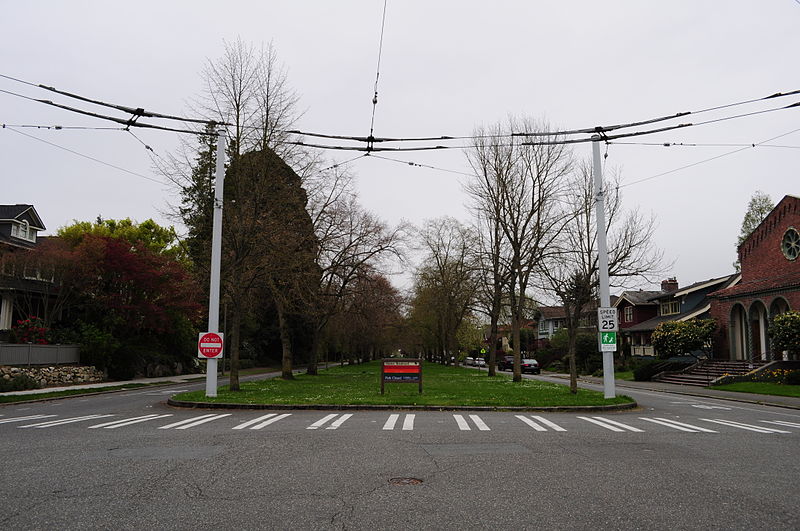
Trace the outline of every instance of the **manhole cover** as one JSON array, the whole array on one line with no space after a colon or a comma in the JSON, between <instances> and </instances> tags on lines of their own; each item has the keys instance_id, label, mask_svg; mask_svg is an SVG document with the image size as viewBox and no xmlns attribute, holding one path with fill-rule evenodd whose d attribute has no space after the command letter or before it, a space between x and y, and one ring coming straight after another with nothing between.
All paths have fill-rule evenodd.
<instances>
[{"instance_id":1,"label":"manhole cover","mask_svg":"<svg viewBox=\"0 0 800 531\"><path fill-rule=\"evenodd\" d=\"M423 480L417 478L403 477L399 477L397 478L393 478L389 479L389 483L393 485L417 485L422 484Z\"/></svg>"}]
</instances>

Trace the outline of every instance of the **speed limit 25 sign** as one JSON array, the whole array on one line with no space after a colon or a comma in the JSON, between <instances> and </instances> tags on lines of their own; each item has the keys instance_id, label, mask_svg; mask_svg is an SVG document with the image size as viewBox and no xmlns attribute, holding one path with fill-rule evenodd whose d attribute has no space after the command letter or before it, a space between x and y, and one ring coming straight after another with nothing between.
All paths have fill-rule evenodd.
<instances>
[{"instance_id":1,"label":"speed limit 25 sign","mask_svg":"<svg viewBox=\"0 0 800 531\"><path fill-rule=\"evenodd\" d=\"M613 307L602 307L598 309L598 332L617 332L618 328L617 309Z\"/></svg>"}]
</instances>

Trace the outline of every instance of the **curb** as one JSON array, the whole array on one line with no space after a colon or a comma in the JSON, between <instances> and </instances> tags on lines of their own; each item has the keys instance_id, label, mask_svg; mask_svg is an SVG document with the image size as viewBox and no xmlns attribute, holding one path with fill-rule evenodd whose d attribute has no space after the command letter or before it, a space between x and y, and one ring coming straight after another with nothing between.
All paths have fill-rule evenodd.
<instances>
[{"instance_id":1,"label":"curb","mask_svg":"<svg viewBox=\"0 0 800 531\"><path fill-rule=\"evenodd\" d=\"M513 406L445 406L423 405L344 405L322 404L317 405L307 404L243 404L225 403L191 402L176 400L169 398L166 403L171 407L201 409L232 409L255 410L355 410L376 411L474 411L565 412L609 412L630 410L638 408L638 404L634 401L624 404L620 404L593 406L543 406L539 407Z\"/></svg>"}]
</instances>

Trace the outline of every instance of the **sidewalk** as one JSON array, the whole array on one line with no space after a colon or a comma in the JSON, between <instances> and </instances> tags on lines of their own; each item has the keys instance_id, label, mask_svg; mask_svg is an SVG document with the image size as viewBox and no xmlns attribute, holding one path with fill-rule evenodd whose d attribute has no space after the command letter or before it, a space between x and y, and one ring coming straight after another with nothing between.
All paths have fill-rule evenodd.
<instances>
[{"instance_id":1,"label":"sidewalk","mask_svg":"<svg viewBox=\"0 0 800 531\"><path fill-rule=\"evenodd\" d=\"M156 384L160 384L183 383L192 380L205 378L204 374L186 374L186 375L152 378L144 378L125 381L120 381L72 385L68 386L52 387L19 391L6 392L0 393L0 396L28 395L35 394L41 394L80 389L95 389L111 387L122 387L134 384L145 384L149 385Z\"/></svg>"},{"instance_id":2,"label":"sidewalk","mask_svg":"<svg viewBox=\"0 0 800 531\"><path fill-rule=\"evenodd\" d=\"M796 409L800 409L800 397L793 397L766 395L709 389L699 387L657 382L641 382L616 379L615 383L616 387L633 389L645 391L666 392L684 395L733 401L739 402L775 406ZM602 377L580 376L579 381L603 386ZM558 374L553 377L568 379L568 375Z\"/></svg>"}]
</instances>

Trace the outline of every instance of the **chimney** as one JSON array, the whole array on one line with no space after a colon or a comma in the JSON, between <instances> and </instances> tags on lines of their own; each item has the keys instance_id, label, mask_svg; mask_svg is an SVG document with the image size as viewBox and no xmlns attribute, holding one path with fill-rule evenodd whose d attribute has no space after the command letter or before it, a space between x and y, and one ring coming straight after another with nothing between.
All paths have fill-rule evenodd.
<instances>
[{"instance_id":1,"label":"chimney","mask_svg":"<svg viewBox=\"0 0 800 531\"><path fill-rule=\"evenodd\" d=\"M661 281L661 290L665 292L671 292L679 290L679 285L677 281L676 277L671 277Z\"/></svg>"}]
</instances>

